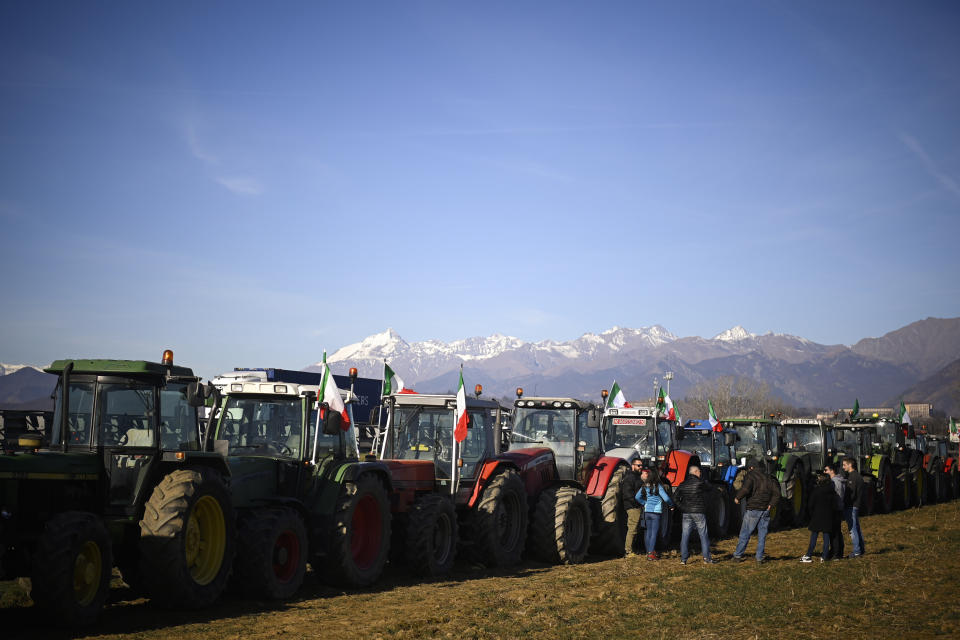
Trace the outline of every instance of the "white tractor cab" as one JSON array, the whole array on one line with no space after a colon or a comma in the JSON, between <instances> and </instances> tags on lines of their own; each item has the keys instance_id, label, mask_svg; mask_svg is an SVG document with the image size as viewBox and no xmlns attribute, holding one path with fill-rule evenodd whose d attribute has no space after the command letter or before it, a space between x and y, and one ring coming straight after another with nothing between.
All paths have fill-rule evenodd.
<instances>
[{"instance_id":1,"label":"white tractor cab","mask_svg":"<svg viewBox=\"0 0 960 640\"><path fill-rule=\"evenodd\" d=\"M316 406L310 408L309 415L301 414L301 398L308 397L315 401L319 390L320 374L297 371L313 378L314 385L287 381L283 376L274 374L279 369L236 369L215 377L210 383L219 389L224 398L219 439L228 443L229 455L261 455L301 459L308 458L315 459L318 449L334 445L323 433L323 425L318 423ZM352 405L355 398L350 390L340 389L340 393L351 419L349 428L345 434L346 453L348 457L359 458L357 431L352 416ZM301 437L304 429L308 431L306 441Z\"/></svg>"},{"instance_id":2,"label":"white tractor cab","mask_svg":"<svg viewBox=\"0 0 960 640\"><path fill-rule=\"evenodd\" d=\"M604 438L604 447L608 456L619 457L629 462L637 458L641 459L645 464L656 465L665 460L668 452L676 446L674 421L659 419L656 407L639 406L625 408L607 407L604 412L602 429Z\"/></svg>"}]
</instances>

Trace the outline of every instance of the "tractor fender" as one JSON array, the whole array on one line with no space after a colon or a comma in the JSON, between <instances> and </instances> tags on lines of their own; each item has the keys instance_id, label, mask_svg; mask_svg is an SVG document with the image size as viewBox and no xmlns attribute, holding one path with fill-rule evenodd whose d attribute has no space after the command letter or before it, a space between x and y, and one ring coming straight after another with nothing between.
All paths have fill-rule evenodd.
<instances>
[{"instance_id":1,"label":"tractor fender","mask_svg":"<svg viewBox=\"0 0 960 640\"><path fill-rule=\"evenodd\" d=\"M354 462L341 466L336 473L335 479L337 483L348 482L354 482L362 475L370 473L379 478L383 482L388 494L393 491L393 484L392 475L389 466L384 462L380 460L371 461Z\"/></svg>"},{"instance_id":2,"label":"tractor fender","mask_svg":"<svg viewBox=\"0 0 960 640\"><path fill-rule=\"evenodd\" d=\"M516 470L524 483L527 495L531 498L536 497L542 490L546 486L553 483L559 476L553 451L548 448L542 447L513 450L501 453L496 459L488 460L482 467L468 503L470 509L474 506L489 481L500 469L511 468Z\"/></svg>"},{"instance_id":3,"label":"tractor fender","mask_svg":"<svg viewBox=\"0 0 960 640\"><path fill-rule=\"evenodd\" d=\"M601 497L605 495L608 486L611 478L618 467L626 467L626 463L622 458L605 456L600 458L591 471L587 484L586 492L589 497Z\"/></svg>"},{"instance_id":4,"label":"tractor fender","mask_svg":"<svg viewBox=\"0 0 960 640\"><path fill-rule=\"evenodd\" d=\"M162 455L159 470L161 477L176 469L185 468L207 468L216 472L228 482L231 475L229 467L225 458L217 454L208 454L204 452L189 452L181 459L177 459L173 454L179 452L169 452L165 451Z\"/></svg>"},{"instance_id":5,"label":"tractor fender","mask_svg":"<svg viewBox=\"0 0 960 640\"><path fill-rule=\"evenodd\" d=\"M671 487L676 487L683 482L686 476L687 470L691 464L699 466L700 462L699 456L685 450L677 449L673 449L667 455L662 466L662 477L668 482Z\"/></svg>"},{"instance_id":6,"label":"tractor fender","mask_svg":"<svg viewBox=\"0 0 960 640\"><path fill-rule=\"evenodd\" d=\"M467 503L468 509L473 509L483 491L489 483L490 479L499 472L504 469L513 469L519 471L519 468L511 461L500 459L493 459L485 462L480 469L471 495Z\"/></svg>"}]
</instances>

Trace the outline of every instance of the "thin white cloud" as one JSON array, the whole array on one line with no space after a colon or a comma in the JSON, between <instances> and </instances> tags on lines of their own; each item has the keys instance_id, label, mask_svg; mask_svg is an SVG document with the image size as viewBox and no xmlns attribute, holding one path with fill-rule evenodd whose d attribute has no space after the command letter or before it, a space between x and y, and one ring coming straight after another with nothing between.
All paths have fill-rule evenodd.
<instances>
[{"instance_id":1,"label":"thin white cloud","mask_svg":"<svg viewBox=\"0 0 960 640\"><path fill-rule=\"evenodd\" d=\"M960 198L960 184L950 176L944 173L922 147L917 139L905 133L900 133L899 137L902 143L913 153L919 158L924 167L930 175L936 179L943 188Z\"/></svg>"},{"instance_id":2,"label":"thin white cloud","mask_svg":"<svg viewBox=\"0 0 960 640\"><path fill-rule=\"evenodd\" d=\"M261 195L263 192L263 187L261 183L255 179L246 177L217 177L216 181L233 193L240 195L251 196Z\"/></svg>"},{"instance_id":3,"label":"thin white cloud","mask_svg":"<svg viewBox=\"0 0 960 640\"><path fill-rule=\"evenodd\" d=\"M184 129L186 141L192 155L197 159L209 165L219 165L220 161L218 157L212 153L202 145L197 134L195 122L189 118L185 123Z\"/></svg>"}]
</instances>

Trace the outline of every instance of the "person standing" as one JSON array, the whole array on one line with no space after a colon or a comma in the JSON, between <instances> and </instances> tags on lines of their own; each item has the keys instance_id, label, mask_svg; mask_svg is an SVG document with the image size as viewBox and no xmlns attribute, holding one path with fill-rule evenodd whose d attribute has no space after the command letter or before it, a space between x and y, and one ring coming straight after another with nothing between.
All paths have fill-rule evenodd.
<instances>
[{"instance_id":1,"label":"person standing","mask_svg":"<svg viewBox=\"0 0 960 640\"><path fill-rule=\"evenodd\" d=\"M842 467L847 477L850 499L850 506L844 508L844 517L850 534L853 551L850 557L855 558L862 556L865 551L863 536L860 528L859 515L862 511L865 497L865 484L862 477L857 468L857 461L846 456L842 462Z\"/></svg>"},{"instance_id":2,"label":"person standing","mask_svg":"<svg viewBox=\"0 0 960 640\"><path fill-rule=\"evenodd\" d=\"M704 563L710 564L715 563L710 554L710 545L706 517L706 501L709 485L701 478L701 470L699 466L690 466L683 482L678 486L676 494L677 503L682 513L682 531L680 547L681 555L681 564L685 565L689 556L689 539L691 531L695 526L698 533Z\"/></svg>"},{"instance_id":3,"label":"person standing","mask_svg":"<svg viewBox=\"0 0 960 640\"><path fill-rule=\"evenodd\" d=\"M742 500L746 499L746 512L744 516L739 536L739 540L733 556L734 560L741 562L745 559L743 555L753 532L756 528L758 535L758 544L756 554L756 560L759 565L764 561L764 549L766 536L769 528L771 510L777 505L780 497L779 488L769 476L759 469L760 463L754 458L750 458L747 463L748 468L744 482L740 490L736 494L734 502L739 505Z\"/></svg>"},{"instance_id":4,"label":"person standing","mask_svg":"<svg viewBox=\"0 0 960 640\"><path fill-rule=\"evenodd\" d=\"M642 462L637 458L632 461L631 468L625 474L621 486L621 496L627 519L627 526L624 550L624 557L636 556L633 550L635 541L643 516L642 505L636 500L636 494L640 491L642 483L641 478Z\"/></svg>"},{"instance_id":5,"label":"person standing","mask_svg":"<svg viewBox=\"0 0 960 640\"><path fill-rule=\"evenodd\" d=\"M810 519L808 527L811 533L810 540L807 551L801 558L801 562L806 563L812 562L818 536L822 535L823 541L823 547L821 557L821 562L830 557L831 536L833 529L833 524L835 493L832 483L827 475L822 473L817 475L817 483L811 493L808 504Z\"/></svg>"},{"instance_id":6,"label":"person standing","mask_svg":"<svg viewBox=\"0 0 960 640\"><path fill-rule=\"evenodd\" d=\"M829 477L835 492L833 523L831 534L831 554L824 560L838 560L843 558L844 550L844 543L842 529L842 525L844 510L847 501L846 494L846 481L838 471L837 463L829 463L824 466L824 471Z\"/></svg>"},{"instance_id":7,"label":"person standing","mask_svg":"<svg viewBox=\"0 0 960 640\"><path fill-rule=\"evenodd\" d=\"M641 471L641 477L642 485L636 496L637 501L643 504L644 514L644 523L646 528L645 537L645 544L648 560L658 560L659 556L656 550L656 546L664 504L668 505L671 510L675 507L669 494L660 482L658 475L654 469L644 467Z\"/></svg>"}]
</instances>

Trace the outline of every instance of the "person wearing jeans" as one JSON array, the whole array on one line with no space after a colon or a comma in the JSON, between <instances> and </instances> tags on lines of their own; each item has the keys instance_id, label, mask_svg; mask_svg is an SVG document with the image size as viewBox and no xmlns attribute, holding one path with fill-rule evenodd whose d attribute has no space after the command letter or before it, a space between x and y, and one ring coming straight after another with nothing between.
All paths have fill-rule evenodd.
<instances>
[{"instance_id":1,"label":"person wearing jeans","mask_svg":"<svg viewBox=\"0 0 960 640\"><path fill-rule=\"evenodd\" d=\"M862 477L857 468L856 460L846 457L842 461L843 470L847 476L850 495L850 506L845 506L843 515L850 534L853 551L850 557L855 558L862 556L865 551L863 536L860 528L859 515L865 492L865 484Z\"/></svg>"},{"instance_id":2,"label":"person wearing jeans","mask_svg":"<svg viewBox=\"0 0 960 640\"><path fill-rule=\"evenodd\" d=\"M742 500L746 499L746 510L741 527L738 544L733 556L734 560L741 562L752 532L756 529L758 534L758 544L756 554L757 563L762 563L764 559L764 549L766 536L769 528L771 510L779 501L779 490L772 478L759 469L760 463L754 458L750 458L747 463L748 468L745 479L741 488L736 494L734 502L739 505Z\"/></svg>"},{"instance_id":3,"label":"person wearing jeans","mask_svg":"<svg viewBox=\"0 0 960 640\"><path fill-rule=\"evenodd\" d=\"M833 518L835 494L832 484L826 474L820 473L817 477L817 482L810 495L808 502L808 509L810 516L808 527L811 533L810 540L807 550L801 558L801 562L806 563L813 562L813 556L816 546L817 538L822 535L823 539L822 561L830 558L831 550L831 534L833 527Z\"/></svg>"},{"instance_id":4,"label":"person wearing jeans","mask_svg":"<svg viewBox=\"0 0 960 640\"><path fill-rule=\"evenodd\" d=\"M700 542L704 562L710 564L714 562L710 554L710 543L708 533L706 517L706 498L710 487L701 477L701 469L697 466L693 465L688 468L686 477L678 487L675 495L679 507L682 512L682 531L680 547L681 555L681 564L686 564L689 556L689 539L691 531L696 528Z\"/></svg>"},{"instance_id":5,"label":"person wearing jeans","mask_svg":"<svg viewBox=\"0 0 960 640\"><path fill-rule=\"evenodd\" d=\"M636 500L644 506L645 542L648 560L659 560L656 550L656 544L660 528L661 518L664 502L672 510L674 506L673 502L669 494L660 482L655 470L644 467L640 476L642 483L641 488L635 496ZM666 517L670 517L668 512Z\"/></svg>"}]
</instances>

